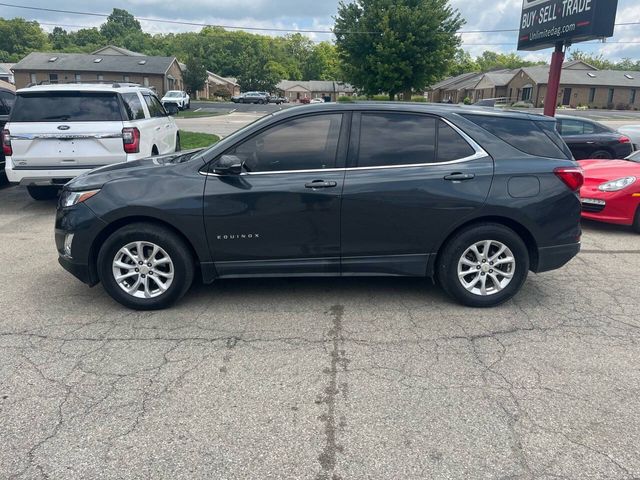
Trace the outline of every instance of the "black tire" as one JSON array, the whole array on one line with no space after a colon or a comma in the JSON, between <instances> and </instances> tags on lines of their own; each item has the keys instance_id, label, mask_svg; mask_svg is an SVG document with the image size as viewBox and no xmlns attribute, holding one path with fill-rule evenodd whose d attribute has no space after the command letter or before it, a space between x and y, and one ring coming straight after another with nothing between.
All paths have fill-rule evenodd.
<instances>
[{"instance_id":1,"label":"black tire","mask_svg":"<svg viewBox=\"0 0 640 480\"><path fill-rule=\"evenodd\" d=\"M59 188L54 186L28 186L27 190L32 199L39 201L43 201L50 200L57 198L59 190Z\"/></svg>"},{"instance_id":2,"label":"black tire","mask_svg":"<svg viewBox=\"0 0 640 480\"><path fill-rule=\"evenodd\" d=\"M188 111L190 108L190 102L188 102L186 108Z\"/></svg>"},{"instance_id":3,"label":"black tire","mask_svg":"<svg viewBox=\"0 0 640 480\"><path fill-rule=\"evenodd\" d=\"M159 153L157 148L155 145L152 147L151 156L155 156L159 155Z\"/></svg>"},{"instance_id":4,"label":"black tire","mask_svg":"<svg viewBox=\"0 0 640 480\"><path fill-rule=\"evenodd\" d=\"M138 310L155 310L167 308L183 297L192 284L194 276L194 261L190 253L190 249L181 238L169 229L162 226L146 223L135 223L123 227L109 236L100 249L97 261L97 269L99 277L107 293L115 300L126 307ZM166 252L173 263L173 279L166 291L153 298L138 298L124 291L115 280L113 270L113 263L120 249L133 242L149 242L158 246ZM150 288L153 288L153 282L149 282Z\"/></svg>"},{"instance_id":5,"label":"black tire","mask_svg":"<svg viewBox=\"0 0 640 480\"><path fill-rule=\"evenodd\" d=\"M633 229L636 233L640 233L640 206L638 206L635 216L634 222L632 227Z\"/></svg>"},{"instance_id":6,"label":"black tire","mask_svg":"<svg viewBox=\"0 0 640 480\"><path fill-rule=\"evenodd\" d=\"M612 159L613 157L611 153L605 150L598 150L594 152L593 152L589 158L594 159Z\"/></svg>"},{"instance_id":7,"label":"black tire","mask_svg":"<svg viewBox=\"0 0 640 480\"><path fill-rule=\"evenodd\" d=\"M443 247L436 268L437 279L447 294L466 306L483 308L496 306L510 299L519 292L528 275L529 267L529 256L527 247L519 235L512 230L500 224L486 223L471 226L459 232ZM463 285L458 276L458 265L463 255L473 244L489 240L501 243L511 250L515 263L515 270L510 282L499 292L484 296L468 291Z\"/></svg>"},{"instance_id":8,"label":"black tire","mask_svg":"<svg viewBox=\"0 0 640 480\"><path fill-rule=\"evenodd\" d=\"M263 105L265 102L263 100L259 100L258 103L258 104Z\"/></svg>"},{"instance_id":9,"label":"black tire","mask_svg":"<svg viewBox=\"0 0 640 480\"><path fill-rule=\"evenodd\" d=\"M181 146L180 137L178 134L176 137L175 152L180 152L181 150Z\"/></svg>"}]
</instances>

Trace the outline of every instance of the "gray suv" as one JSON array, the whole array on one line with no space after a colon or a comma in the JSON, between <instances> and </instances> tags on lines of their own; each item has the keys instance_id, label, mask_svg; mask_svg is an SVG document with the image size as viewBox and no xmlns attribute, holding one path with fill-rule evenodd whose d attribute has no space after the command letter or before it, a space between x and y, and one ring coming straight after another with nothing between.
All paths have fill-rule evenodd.
<instances>
[{"instance_id":1,"label":"gray suv","mask_svg":"<svg viewBox=\"0 0 640 480\"><path fill-rule=\"evenodd\" d=\"M583 181L582 172L555 128L555 120L544 116L455 106L348 103L322 104L283 110L260 120L207 149L157 157L97 169L65 185L56 218L56 242L61 265L90 286L100 282L115 300L134 309L155 309L169 306L187 292L196 274L206 284L218 279L268 276L409 276L434 278L450 296L470 307L490 307L509 300L522 288L530 271L538 273L560 268L579 252L581 205L577 193Z\"/></svg>"}]
</instances>

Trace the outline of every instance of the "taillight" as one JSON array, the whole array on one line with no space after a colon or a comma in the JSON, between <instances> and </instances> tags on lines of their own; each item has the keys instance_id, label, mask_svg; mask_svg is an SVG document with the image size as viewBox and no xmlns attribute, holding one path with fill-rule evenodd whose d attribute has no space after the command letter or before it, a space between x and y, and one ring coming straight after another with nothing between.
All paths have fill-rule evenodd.
<instances>
[{"instance_id":1,"label":"taillight","mask_svg":"<svg viewBox=\"0 0 640 480\"><path fill-rule=\"evenodd\" d=\"M7 156L12 156L12 148L11 141L10 132L8 129L4 129L1 133L2 150L4 155Z\"/></svg>"},{"instance_id":2,"label":"taillight","mask_svg":"<svg viewBox=\"0 0 640 480\"><path fill-rule=\"evenodd\" d=\"M583 186L584 182L584 173L581 167L561 167L554 170L555 175L559 177L567 186L571 191L577 191Z\"/></svg>"},{"instance_id":3,"label":"taillight","mask_svg":"<svg viewBox=\"0 0 640 480\"><path fill-rule=\"evenodd\" d=\"M140 133L139 129L134 127L135 128L123 128L122 133L123 143L125 153L139 153L140 149Z\"/></svg>"},{"instance_id":4,"label":"taillight","mask_svg":"<svg viewBox=\"0 0 640 480\"><path fill-rule=\"evenodd\" d=\"M619 143L624 144L631 143L631 139L629 137L622 135L624 136L620 136L619 141Z\"/></svg>"}]
</instances>

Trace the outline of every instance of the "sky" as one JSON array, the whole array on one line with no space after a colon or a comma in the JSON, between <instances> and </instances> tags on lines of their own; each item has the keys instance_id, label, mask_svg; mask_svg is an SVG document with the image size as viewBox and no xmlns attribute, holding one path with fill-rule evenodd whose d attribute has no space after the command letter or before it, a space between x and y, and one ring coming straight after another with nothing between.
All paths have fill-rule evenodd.
<instances>
[{"instance_id":1,"label":"sky","mask_svg":"<svg viewBox=\"0 0 640 480\"><path fill-rule=\"evenodd\" d=\"M86 12L109 13L112 8L123 8L138 17L159 18L219 25L304 30L330 30L338 7L338 0L196 0L178 1L156 0L59 0L0 0L9 4ZM451 5L458 9L467 22L462 30L485 30L516 29L519 25L522 0L451 0ZM616 60L623 58L640 59L640 25L616 27L615 36L606 43L590 43L576 44L572 49L597 54L603 54L607 59ZM9 18L20 17L53 25L42 25L49 31L57 24L69 30L100 25L104 18L61 13L30 10L0 5L0 17ZM517 32L500 33L475 33L463 34L464 48L475 56L486 50L507 53L516 51ZM640 2L636 0L618 0L617 22L640 22ZM143 29L150 33L164 33L196 30L200 28L141 21ZM549 61L550 49L536 52L519 52L526 59ZM332 34L307 33L315 41L332 40ZM280 35L284 33L262 32L267 34ZM618 43L614 42L639 42L635 43Z\"/></svg>"}]
</instances>

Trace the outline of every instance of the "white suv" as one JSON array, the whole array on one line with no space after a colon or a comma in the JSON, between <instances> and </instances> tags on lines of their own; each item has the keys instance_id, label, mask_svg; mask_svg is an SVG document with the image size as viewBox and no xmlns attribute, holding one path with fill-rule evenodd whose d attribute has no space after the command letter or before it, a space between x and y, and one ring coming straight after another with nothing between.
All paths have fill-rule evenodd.
<instances>
[{"instance_id":1,"label":"white suv","mask_svg":"<svg viewBox=\"0 0 640 480\"><path fill-rule=\"evenodd\" d=\"M175 105L179 110L190 109L190 97L185 91L179 91L173 90L167 92L163 98L162 97L161 102L166 108L170 105Z\"/></svg>"},{"instance_id":2,"label":"white suv","mask_svg":"<svg viewBox=\"0 0 640 480\"><path fill-rule=\"evenodd\" d=\"M54 198L59 188L71 179L96 167L180 151L180 139L178 129L173 118L169 116L156 96L151 90L139 86L69 84L36 86L18 90L15 104L8 122L2 132L2 145L6 160L6 173L10 182L26 185L31 196L38 200Z\"/></svg>"}]
</instances>

